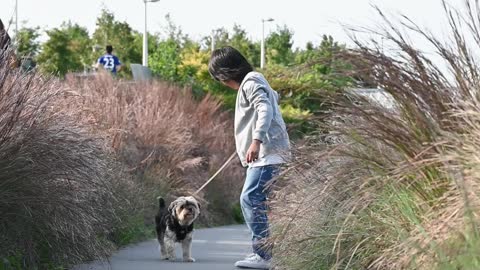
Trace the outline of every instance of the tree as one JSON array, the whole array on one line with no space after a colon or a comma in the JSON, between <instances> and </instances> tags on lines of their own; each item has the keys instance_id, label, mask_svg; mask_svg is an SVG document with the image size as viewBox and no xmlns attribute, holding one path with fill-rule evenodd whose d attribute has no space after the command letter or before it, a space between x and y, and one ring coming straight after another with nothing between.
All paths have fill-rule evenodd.
<instances>
[{"instance_id":1,"label":"tree","mask_svg":"<svg viewBox=\"0 0 480 270\"><path fill-rule=\"evenodd\" d=\"M23 58L28 57L35 58L40 50L40 43L37 38L40 36L40 27L34 27L30 28L24 27L19 30L16 38L17 42L17 53L18 57Z\"/></svg>"},{"instance_id":2,"label":"tree","mask_svg":"<svg viewBox=\"0 0 480 270\"><path fill-rule=\"evenodd\" d=\"M247 33L245 29L244 29L239 25L235 24L233 28L233 32L231 37L229 40L229 45L235 48L241 52L253 66L260 66L260 43L258 42L254 43L247 37Z\"/></svg>"},{"instance_id":3,"label":"tree","mask_svg":"<svg viewBox=\"0 0 480 270\"><path fill-rule=\"evenodd\" d=\"M42 49L37 59L41 71L58 75L62 77L68 72L81 71L87 66L91 66L91 41L87 29L71 22L64 22L60 28L55 28L46 32L49 38L43 45Z\"/></svg>"},{"instance_id":4,"label":"tree","mask_svg":"<svg viewBox=\"0 0 480 270\"><path fill-rule=\"evenodd\" d=\"M92 42L89 36L88 30L86 28L82 27L77 24L72 24L69 22L63 24L64 30L70 38L70 42L69 47L72 52L73 52L75 60L74 61L80 65L82 69L91 66L94 62L92 51Z\"/></svg>"},{"instance_id":5,"label":"tree","mask_svg":"<svg viewBox=\"0 0 480 270\"><path fill-rule=\"evenodd\" d=\"M215 47L218 48L226 46L231 46L240 51L247 59L253 66L260 66L260 43L251 41L247 36L247 32L239 25L235 24L231 32L224 28L219 28L212 31L215 33ZM204 37L203 42L206 48L210 49L211 45L211 37Z\"/></svg>"},{"instance_id":6,"label":"tree","mask_svg":"<svg viewBox=\"0 0 480 270\"><path fill-rule=\"evenodd\" d=\"M42 51L38 57L38 62L40 66L40 70L45 73L54 74L63 77L68 72L75 69L79 68L78 63L75 63L74 57L74 53L69 49L70 42L70 38L66 32L59 28L55 28L46 32L49 38L42 47Z\"/></svg>"},{"instance_id":7,"label":"tree","mask_svg":"<svg viewBox=\"0 0 480 270\"><path fill-rule=\"evenodd\" d=\"M163 29L163 33L162 36L166 36L164 40L158 41L159 37L156 36L157 43L156 48L149 56L149 66L154 74L159 75L162 79L182 84L191 82L193 80L185 69L180 70L180 66L182 65L182 60L184 56L184 52L189 51L193 48L197 48L199 46L197 42L192 41L187 35L183 34L181 27L176 25L171 19L170 14L165 15L166 25Z\"/></svg>"},{"instance_id":8,"label":"tree","mask_svg":"<svg viewBox=\"0 0 480 270\"><path fill-rule=\"evenodd\" d=\"M215 41L215 48L218 48L223 47L229 45L229 38L230 34L226 28L222 27L223 28L219 28L212 30L212 34L214 35ZM202 42L203 43L205 48L207 49L211 49L212 41L212 37L210 36L205 36L207 37L203 37Z\"/></svg>"},{"instance_id":9,"label":"tree","mask_svg":"<svg viewBox=\"0 0 480 270\"><path fill-rule=\"evenodd\" d=\"M352 84L351 78L347 75L347 71L352 69L351 64L339 56L345 49L345 45L340 45L330 36L323 36L322 42L316 46L312 43L307 43L305 50L298 50L292 54L292 66L288 67L281 64L271 64L265 73L271 84L276 90L280 91L286 102L295 108L306 109L314 113L323 110L324 103L321 91L337 91Z\"/></svg>"},{"instance_id":10,"label":"tree","mask_svg":"<svg viewBox=\"0 0 480 270\"><path fill-rule=\"evenodd\" d=\"M179 81L180 77L178 72L178 68L181 62L181 49L178 43L173 39L169 38L168 40L162 41L158 43L157 48L149 57L149 66L154 74L159 75L162 79L172 81Z\"/></svg>"},{"instance_id":11,"label":"tree","mask_svg":"<svg viewBox=\"0 0 480 270\"><path fill-rule=\"evenodd\" d=\"M277 31L270 34L265 41L267 49L266 51L268 62L269 64L273 64L288 65L292 63L293 59L293 53L292 49L293 43L292 39L293 37L293 32L286 25L282 27L277 27Z\"/></svg>"},{"instance_id":12,"label":"tree","mask_svg":"<svg viewBox=\"0 0 480 270\"><path fill-rule=\"evenodd\" d=\"M184 34L182 28L174 23L170 16L170 14L165 15L166 25L163 29L165 35L167 40L172 40L176 42L180 47L184 46L190 42L192 42L191 41L187 34Z\"/></svg>"},{"instance_id":13,"label":"tree","mask_svg":"<svg viewBox=\"0 0 480 270\"><path fill-rule=\"evenodd\" d=\"M197 46L184 47L181 58L182 62L179 67L179 71L185 83L192 85L195 94L198 95L208 92L213 94L223 100L225 106L230 109L233 109L235 105L236 92L218 82L214 81L211 77L208 70L208 64L210 56L210 50L202 50L200 45L198 43Z\"/></svg>"},{"instance_id":14,"label":"tree","mask_svg":"<svg viewBox=\"0 0 480 270\"><path fill-rule=\"evenodd\" d=\"M91 42L87 29L76 24L72 24L71 22L64 22L60 28L55 28L46 32L49 38L43 45L37 60L41 71L58 75L62 77L68 72L79 71L83 70L86 66L90 66L92 61L91 58Z\"/></svg>"}]
</instances>

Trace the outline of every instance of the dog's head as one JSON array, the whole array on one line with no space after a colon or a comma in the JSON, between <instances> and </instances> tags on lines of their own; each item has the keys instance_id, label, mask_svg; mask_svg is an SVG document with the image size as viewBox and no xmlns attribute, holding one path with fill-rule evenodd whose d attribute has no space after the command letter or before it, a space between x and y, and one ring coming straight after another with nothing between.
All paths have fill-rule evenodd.
<instances>
[{"instance_id":1,"label":"dog's head","mask_svg":"<svg viewBox=\"0 0 480 270\"><path fill-rule=\"evenodd\" d=\"M168 209L174 218L178 221L180 225L189 225L193 223L195 219L199 216L200 212L200 205L194 197L190 196L186 197L180 197L171 203Z\"/></svg>"}]
</instances>

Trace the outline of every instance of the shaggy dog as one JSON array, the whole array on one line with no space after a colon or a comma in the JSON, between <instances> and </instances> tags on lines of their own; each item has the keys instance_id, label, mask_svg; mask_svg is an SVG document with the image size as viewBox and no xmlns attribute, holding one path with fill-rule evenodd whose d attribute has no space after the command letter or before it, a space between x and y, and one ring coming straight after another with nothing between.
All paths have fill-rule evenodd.
<instances>
[{"instance_id":1,"label":"shaggy dog","mask_svg":"<svg viewBox=\"0 0 480 270\"><path fill-rule=\"evenodd\" d=\"M161 259L174 261L176 259L175 254L175 243L178 242L182 244L183 256L183 260L186 262L194 262L195 260L191 256L191 248L193 232L193 223L200 213L200 205L193 197L189 196L190 197L180 197L173 201L167 209L163 198L159 197L159 211L155 218L156 226L157 238L160 245Z\"/></svg>"}]
</instances>

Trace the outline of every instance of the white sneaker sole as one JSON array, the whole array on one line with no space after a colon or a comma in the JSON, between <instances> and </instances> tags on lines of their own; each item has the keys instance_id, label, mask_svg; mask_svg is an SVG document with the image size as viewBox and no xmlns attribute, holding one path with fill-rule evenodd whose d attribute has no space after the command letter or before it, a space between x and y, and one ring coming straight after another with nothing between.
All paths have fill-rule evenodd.
<instances>
[{"instance_id":1,"label":"white sneaker sole","mask_svg":"<svg viewBox=\"0 0 480 270\"><path fill-rule=\"evenodd\" d=\"M236 264L234 265L239 268L256 269L262 269L266 270L270 269L270 267L269 265L253 263L249 262L245 262L242 261L234 263Z\"/></svg>"}]
</instances>

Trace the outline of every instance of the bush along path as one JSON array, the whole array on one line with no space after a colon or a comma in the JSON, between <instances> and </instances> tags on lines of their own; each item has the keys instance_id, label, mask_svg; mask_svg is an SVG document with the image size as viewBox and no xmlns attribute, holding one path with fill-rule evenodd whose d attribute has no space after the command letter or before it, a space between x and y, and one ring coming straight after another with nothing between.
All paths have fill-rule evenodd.
<instances>
[{"instance_id":1,"label":"bush along path","mask_svg":"<svg viewBox=\"0 0 480 270\"><path fill-rule=\"evenodd\" d=\"M99 74L96 78L80 79L71 77L62 80L33 73L22 73L7 67L0 53L0 217L0 269L51 269L66 268L83 262L107 257L118 248L151 236L153 218L157 210L156 196L173 197L195 191L225 160L233 150L233 139L230 133L230 115L221 110L221 103L209 95L199 101L193 98L190 90L160 82L136 83L112 79L108 74ZM199 223L205 226L229 224L235 222L232 210L237 202L241 181L230 181L243 178L243 170L238 163L217 177L215 181L198 195L210 203L203 205Z\"/></svg>"},{"instance_id":2,"label":"bush along path","mask_svg":"<svg viewBox=\"0 0 480 270\"><path fill-rule=\"evenodd\" d=\"M192 248L192 255L197 262L191 263L182 262L181 246L177 244L176 251L177 261L173 262L160 260L160 253L158 247L158 243L156 239L149 240L135 245L132 245L120 250L107 261L97 261L87 264L78 265L72 269L74 270L129 270L133 269L140 270L156 270L160 269L179 270L209 270L213 269L224 270L235 269L234 262L245 257L251 250L250 236L246 226L242 225L204 229L195 230Z\"/></svg>"}]
</instances>

